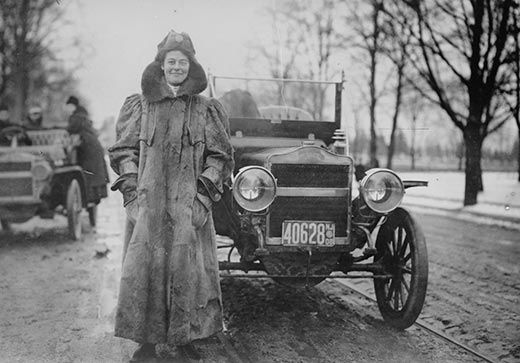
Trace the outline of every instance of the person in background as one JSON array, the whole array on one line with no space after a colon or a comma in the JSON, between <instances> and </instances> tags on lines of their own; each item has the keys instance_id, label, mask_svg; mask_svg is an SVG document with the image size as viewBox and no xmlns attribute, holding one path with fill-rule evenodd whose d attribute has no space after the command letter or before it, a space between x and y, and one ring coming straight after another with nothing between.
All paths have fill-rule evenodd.
<instances>
[{"instance_id":1,"label":"person in background","mask_svg":"<svg viewBox=\"0 0 520 363\"><path fill-rule=\"evenodd\" d=\"M207 79L203 69L196 59L193 45L188 34L171 31L159 44L155 59L144 71L141 83L142 93L129 96L123 104L116 126L116 143L109 150L111 166L119 176L111 189L121 191L128 218L123 249L123 265L115 323L115 335L141 344L132 357L132 362L145 361L156 356L155 345L165 343L185 358L199 360L200 354L191 343L195 340L210 337L223 329L221 295L215 231L212 216L212 205L221 198L224 183L229 179L234 166L233 151L230 140L228 116L219 101L199 95L207 86Z\"/></svg>"},{"instance_id":2,"label":"person in background","mask_svg":"<svg viewBox=\"0 0 520 363\"><path fill-rule=\"evenodd\" d=\"M29 109L27 118L25 122L24 122L22 126L27 130L38 130L42 129L43 117L42 108L38 105L32 105Z\"/></svg>"},{"instance_id":3,"label":"person in background","mask_svg":"<svg viewBox=\"0 0 520 363\"><path fill-rule=\"evenodd\" d=\"M10 117L9 108L5 105L0 105L0 146L9 146L13 144L13 141L15 141L17 145L31 145L32 143L31 139L29 138L24 129L19 125L11 122Z\"/></svg>"},{"instance_id":4,"label":"person in background","mask_svg":"<svg viewBox=\"0 0 520 363\"><path fill-rule=\"evenodd\" d=\"M104 156L104 150L98 139L96 130L93 128L92 123L85 108L80 105L78 98L74 96L70 96L66 103L66 110L69 115L67 131L72 135L79 135L80 139L80 144L77 149L77 156L78 164L83 168L86 180L87 192L87 201L98 204L102 198L107 197L107 188L106 186L109 181L107 167Z\"/></svg>"},{"instance_id":5,"label":"person in background","mask_svg":"<svg viewBox=\"0 0 520 363\"><path fill-rule=\"evenodd\" d=\"M0 130L10 126L15 126L10 120L10 115L8 106L4 104L0 104Z\"/></svg>"}]
</instances>

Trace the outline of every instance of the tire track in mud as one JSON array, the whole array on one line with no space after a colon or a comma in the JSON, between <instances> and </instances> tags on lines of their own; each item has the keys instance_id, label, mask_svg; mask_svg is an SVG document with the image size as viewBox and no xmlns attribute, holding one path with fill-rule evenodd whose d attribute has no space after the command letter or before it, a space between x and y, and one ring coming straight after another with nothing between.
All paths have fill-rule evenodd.
<instances>
[{"instance_id":1,"label":"tire track in mud","mask_svg":"<svg viewBox=\"0 0 520 363\"><path fill-rule=\"evenodd\" d=\"M486 353L504 362L520 361L520 292L520 277L518 261L520 257L520 241L517 231L509 230L501 227L487 226L439 217L424 216L419 214L418 218L426 235L430 264L430 273L428 293L422 316L429 324Z\"/></svg>"},{"instance_id":2,"label":"tire track in mud","mask_svg":"<svg viewBox=\"0 0 520 363\"><path fill-rule=\"evenodd\" d=\"M310 289L299 289L283 286L266 279L256 279L252 280L229 278L222 281L226 325L230 339L239 344L242 352L253 362L342 362L346 361L369 362L434 362L457 361L474 361L471 357L448 346L444 342L432 341L431 337L416 331L397 331L386 325L378 315L377 308L375 304L348 292L344 286L339 287L328 281Z\"/></svg>"},{"instance_id":3,"label":"tire track in mud","mask_svg":"<svg viewBox=\"0 0 520 363\"><path fill-rule=\"evenodd\" d=\"M496 361L489 357L488 357L472 348L467 346L450 336L442 332L428 324L422 319L418 318L414 325L418 326L439 338L462 349L462 350L471 354L476 357L481 359L487 362L495 363ZM370 301L377 302L375 298L345 282L343 282L346 288L350 289L364 297Z\"/></svg>"}]
</instances>

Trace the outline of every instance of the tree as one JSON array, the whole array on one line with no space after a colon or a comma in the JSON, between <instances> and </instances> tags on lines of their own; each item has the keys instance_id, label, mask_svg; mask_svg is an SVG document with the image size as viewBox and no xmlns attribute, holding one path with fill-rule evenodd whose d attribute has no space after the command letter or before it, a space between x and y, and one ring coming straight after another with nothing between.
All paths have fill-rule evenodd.
<instances>
[{"instance_id":1,"label":"tree","mask_svg":"<svg viewBox=\"0 0 520 363\"><path fill-rule=\"evenodd\" d=\"M476 205L478 192L481 186L481 173L482 143L487 136L501 127L510 116L510 110L506 109L501 95L503 86L508 82L512 67L508 55L514 42L511 31L513 0L462 0L458 3L447 0L432 0L426 1L404 0L405 6L393 8L387 12L396 21L403 25L411 16L416 23L409 28L416 45L407 58L423 82L414 82L415 88L431 101L440 106L463 135L466 155L464 205Z\"/></svg>"},{"instance_id":2,"label":"tree","mask_svg":"<svg viewBox=\"0 0 520 363\"><path fill-rule=\"evenodd\" d=\"M78 38L70 37L71 42L65 43L61 37L63 33L68 34L69 29L59 32L68 24L64 16L66 8L54 0L3 0L0 10L0 98L12 104L14 119L22 119L29 99L46 100L49 92L74 87L73 70L64 66L59 47L74 49L79 49Z\"/></svg>"},{"instance_id":3,"label":"tree","mask_svg":"<svg viewBox=\"0 0 520 363\"><path fill-rule=\"evenodd\" d=\"M392 21L391 17L386 17L382 25L382 29L385 39L382 45L382 53L386 55L394 64L396 81L394 93L395 97L391 131L388 147L387 160L386 168L392 169L392 160L394 155L396 144L395 136L398 129L398 120L400 115L402 102L406 84L406 80L405 75L407 60L408 49L411 45L411 35L407 30L409 24L400 24Z\"/></svg>"},{"instance_id":4,"label":"tree","mask_svg":"<svg viewBox=\"0 0 520 363\"><path fill-rule=\"evenodd\" d=\"M510 92L505 92L502 94L512 114L517 126L518 133L517 146L520 141L520 3L517 1L511 15L513 20L512 23L512 31L514 38L514 50L511 57L514 65L514 85L510 88ZM520 182L520 148L516 148L517 162L518 181Z\"/></svg>"},{"instance_id":5,"label":"tree","mask_svg":"<svg viewBox=\"0 0 520 363\"><path fill-rule=\"evenodd\" d=\"M344 41L353 45L361 50L362 54L361 64L366 65L368 72L368 101L370 124L369 167L374 167L379 164L377 159L378 147L378 136L376 132L377 118L377 104L383 93L378 90L378 79L377 77L379 73L378 66L380 62L383 38L382 25L382 16L383 4L382 0L371 0L367 5L362 2L350 2L349 16L346 17L346 23L350 25L353 31L357 36L352 40L345 36Z\"/></svg>"},{"instance_id":6,"label":"tree","mask_svg":"<svg viewBox=\"0 0 520 363\"><path fill-rule=\"evenodd\" d=\"M419 116L423 110L426 106L424 99L421 95L416 92L411 92L407 97L405 105L405 109L408 113L410 117L410 129L411 133L410 140L410 147L409 151L410 155L411 170L415 170L416 164L416 157L417 153L416 146L416 142L417 130L420 130L421 128L418 121Z\"/></svg>"},{"instance_id":7,"label":"tree","mask_svg":"<svg viewBox=\"0 0 520 363\"><path fill-rule=\"evenodd\" d=\"M326 80L337 74L339 70L331 68L331 57L333 49L337 49L339 45L336 32L334 31L335 13L341 4L338 0L306 1L286 0L275 3L277 7L269 7L265 9L272 22L275 31L272 38L267 43L252 48L252 55L264 61L271 76L277 78L296 78L318 80ZM323 85L315 84L299 84L291 83L290 87L284 82L278 82L278 104L282 104L286 101L290 101L292 106L302 107L310 111L316 119L323 119L324 110L327 106L325 102L326 89Z\"/></svg>"}]
</instances>

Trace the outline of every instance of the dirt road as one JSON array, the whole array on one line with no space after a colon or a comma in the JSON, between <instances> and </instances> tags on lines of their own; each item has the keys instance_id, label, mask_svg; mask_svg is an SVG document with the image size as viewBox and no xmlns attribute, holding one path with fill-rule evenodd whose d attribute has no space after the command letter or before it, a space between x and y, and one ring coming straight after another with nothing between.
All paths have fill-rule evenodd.
<instances>
[{"instance_id":1,"label":"dirt road","mask_svg":"<svg viewBox=\"0 0 520 363\"><path fill-rule=\"evenodd\" d=\"M0 232L0 355L0 362L126 362L136 344L113 337L112 326L120 270L122 217L119 196L113 196L99 208L99 221L96 230L88 230L83 241L74 242L67 239L65 220L58 218L50 223L34 221L27 225L15 226L15 233L11 235ZM325 282L309 290L301 290L284 287L268 281L228 280L222 282L224 298L227 335L244 360L252 362L434 362L478 360L416 328L401 332L388 328L382 321L374 304L347 291L339 284ZM520 243L516 232L437 217L418 216L426 231L430 255L430 284L427 301L422 318L506 363L519 360L519 265ZM217 340L199 344L208 362L230 362ZM361 282L359 287L368 288L369 284Z\"/></svg>"}]
</instances>

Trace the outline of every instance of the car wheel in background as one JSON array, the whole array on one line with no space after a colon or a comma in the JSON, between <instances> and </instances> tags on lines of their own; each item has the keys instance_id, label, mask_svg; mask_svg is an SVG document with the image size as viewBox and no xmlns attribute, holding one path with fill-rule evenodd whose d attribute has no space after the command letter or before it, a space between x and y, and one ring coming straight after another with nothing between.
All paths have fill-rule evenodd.
<instances>
[{"instance_id":1,"label":"car wheel in background","mask_svg":"<svg viewBox=\"0 0 520 363\"><path fill-rule=\"evenodd\" d=\"M81 222L82 200L81 189L79 184L77 180L73 179L69 185L67 193L66 205L68 225L69 235L72 239L77 240L81 239L82 227Z\"/></svg>"},{"instance_id":2,"label":"car wheel in background","mask_svg":"<svg viewBox=\"0 0 520 363\"><path fill-rule=\"evenodd\" d=\"M3 231L7 232L11 230L11 227L9 222L3 219L1 219L0 222L1 222L1 226Z\"/></svg>"},{"instance_id":3,"label":"car wheel in background","mask_svg":"<svg viewBox=\"0 0 520 363\"><path fill-rule=\"evenodd\" d=\"M398 208L389 214L387 221L381 226L377 238L376 245L377 253L373 261L382 263L384 270L384 274L391 274L392 278L380 279L374 279L375 292L379 309L385 321L392 326L399 329L406 329L416 321L423 307L427 288L428 274L428 262L426 244L424 235L419 226L408 212L402 208Z\"/></svg>"}]
</instances>

